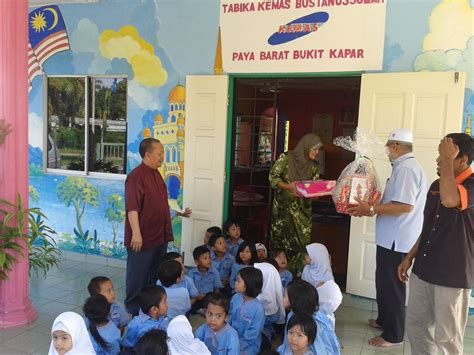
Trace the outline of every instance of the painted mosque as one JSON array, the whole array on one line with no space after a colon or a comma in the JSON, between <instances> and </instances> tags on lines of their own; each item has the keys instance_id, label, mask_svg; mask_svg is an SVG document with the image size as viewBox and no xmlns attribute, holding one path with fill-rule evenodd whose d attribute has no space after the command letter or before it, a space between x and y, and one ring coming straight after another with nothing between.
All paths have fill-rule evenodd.
<instances>
[{"instance_id":1,"label":"painted mosque","mask_svg":"<svg viewBox=\"0 0 474 355\"><path fill-rule=\"evenodd\" d=\"M168 114L164 117L160 112L155 116L152 130L146 126L142 132L142 138L148 138L152 137L159 140L163 144L164 150L164 161L159 170L163 177L168 188L169 198L173 200L177 199L183 183L185 138L185 102L186 90L184 86L177 84L170 92L168 98Z\"/></svg>"}]
</instances>

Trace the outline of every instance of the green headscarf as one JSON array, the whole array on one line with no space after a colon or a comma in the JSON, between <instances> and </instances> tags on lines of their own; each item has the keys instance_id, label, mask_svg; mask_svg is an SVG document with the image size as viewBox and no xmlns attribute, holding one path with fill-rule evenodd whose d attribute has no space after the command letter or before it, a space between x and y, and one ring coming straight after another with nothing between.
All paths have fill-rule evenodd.
<instances>
[{"instance_id":1,"label":"green headscarf","mask_svg":"<svg viewBox=\"0 0 474 355\"><path fill-rule=\"evenodd\" d=\"M307 180L311 179L312 171L312 167L315 162L309 159L309 154L311 150L315 148L319 149L322 145L320 137L314 133L307 134L300 139L297 145L294 150L288 152L288 174L290 182Z\"/></svg>"}]
</instances>

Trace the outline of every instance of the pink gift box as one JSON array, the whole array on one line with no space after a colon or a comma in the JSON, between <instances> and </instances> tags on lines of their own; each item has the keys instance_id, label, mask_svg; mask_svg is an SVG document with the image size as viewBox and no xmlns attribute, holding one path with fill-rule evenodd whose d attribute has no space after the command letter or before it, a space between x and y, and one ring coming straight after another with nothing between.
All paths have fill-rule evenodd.
<instances>
[{"instance_id":1,"label":"pink gift box","mask_svg":"<svg viewBox=\"0 0 474 355\"><path fill-rule=\"evenodd\" d=\"M309 198L331 195L334 189L336 184L336 180L316 180L314 181L304 181L296 182L296 187L298 192L304 197Z\"/></svg>"}]
</instances>

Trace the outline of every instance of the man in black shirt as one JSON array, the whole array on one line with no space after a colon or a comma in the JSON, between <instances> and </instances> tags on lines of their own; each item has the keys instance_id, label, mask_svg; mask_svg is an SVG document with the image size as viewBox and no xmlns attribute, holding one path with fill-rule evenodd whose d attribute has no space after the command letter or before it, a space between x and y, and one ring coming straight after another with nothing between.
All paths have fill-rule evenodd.
<instances>
[{"instance_id":1,"label":"man in black shirt","mask_svg":"<svg viewBox=\"0 0 474 355\"><path fill-rule=\"evenodd\" d=\"M470 292L474 285L474 175L470 166L473 160L474 150L473 140L469 135L461 133L452 133L443 138L438 148L437 171L440 178L433 183L428 192L424 215L423 229L417 242L398 268L398 277L405 283L408 279L408 271L415 257L415 261L410 281L410 295L407 316L407 331L411 346L412 354L438 354L438 349L447 354L463 354L463 338L467 320Z\"/></svg>"}]
</instances>

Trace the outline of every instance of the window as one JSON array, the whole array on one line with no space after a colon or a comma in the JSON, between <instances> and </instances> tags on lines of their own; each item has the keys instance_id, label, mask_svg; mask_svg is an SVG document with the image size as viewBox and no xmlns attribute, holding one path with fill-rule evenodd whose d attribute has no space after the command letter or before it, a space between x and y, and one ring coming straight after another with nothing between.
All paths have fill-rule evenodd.
<instances>
[{"instance_id":1,"label":"window","mask_svg":"<svg viewBox=\"0 0 474 355\"><path fill-rule=\"evenodd\" d=\"M101 173L125 174L126 170L127 141L127 79L123 77L107 77L47 77L47 84L47 169L58 169L88 174Z\"/></svg>"}]
</instances>

